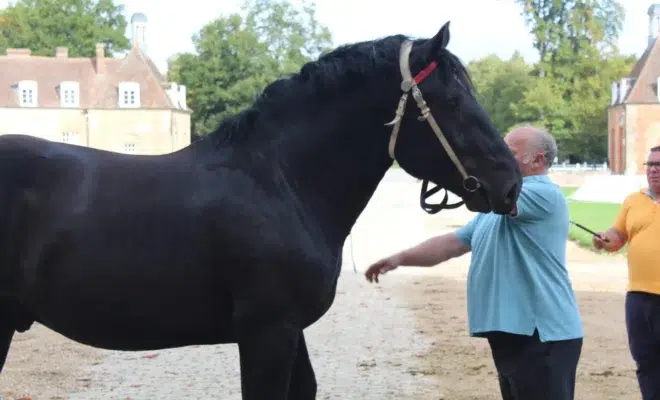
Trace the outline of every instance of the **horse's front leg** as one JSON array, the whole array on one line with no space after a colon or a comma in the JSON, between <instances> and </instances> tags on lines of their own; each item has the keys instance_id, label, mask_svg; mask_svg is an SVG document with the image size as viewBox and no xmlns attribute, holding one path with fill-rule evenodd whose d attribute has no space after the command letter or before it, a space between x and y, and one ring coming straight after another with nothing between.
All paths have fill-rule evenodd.
<instances>
[{"instance_id":1,"label":"horse's front leg","mask_svg":"<svg viewBox=\"0 0 660 400\"><path fill-rule=\"evenodd\" d=\"M292 370L288 400L315 400L317 392L317 383L314 370L310 360L307 346L305 341L304 332L300 332L296 358Z\"/></svg>"},{"instance_id":2,"label":"horse's front leg","mask_svg":"<svg viewBox=\"0 0 660 400\"><path fill-rule=\"evenodd\" d=\"M301 329L295 324L286 320L276 320L267 324L261 323L250 324L242 327L238 330L237 342L239 347L242 396L242 400L287 400L293 365L297 355L297 351Z\"/></svg>"}]
</instances>

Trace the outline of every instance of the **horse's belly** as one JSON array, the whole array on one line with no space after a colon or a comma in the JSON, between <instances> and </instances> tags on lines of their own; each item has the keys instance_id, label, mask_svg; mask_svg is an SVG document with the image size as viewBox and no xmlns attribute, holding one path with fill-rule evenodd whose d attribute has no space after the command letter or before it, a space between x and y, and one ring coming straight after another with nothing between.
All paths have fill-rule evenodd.
<instances>
[{"instance_id":1,"label":"horse's belly","mask_svg":"<svg viewBox=\"0 0 660 400\"><path fill-rule=\"evenodd\" d=\"M208 344L232 342L231 327L231 302L219 290L212 292L203 285L196 286L193 282L180 282L180 287L154 282L150 285L146 284L109 285L95 286L91 280L86 286L72 287L68 290L57 291L57 297L53 296L38 305L36 310L37 318L44 325L76 341L97 347L116 350L148 350L197 344Z\"/></svg>"}]
</instances>

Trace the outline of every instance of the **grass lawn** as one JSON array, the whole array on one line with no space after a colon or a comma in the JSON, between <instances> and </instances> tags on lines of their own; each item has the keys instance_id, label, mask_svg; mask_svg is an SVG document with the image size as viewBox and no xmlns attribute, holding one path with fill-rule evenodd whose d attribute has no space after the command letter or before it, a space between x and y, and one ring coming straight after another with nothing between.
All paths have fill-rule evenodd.
<instances>
[{"instance_id":1,"label":"grass lawn","mask_svg":"<svg viewBox=\"0 0 660 400\"><path fill-rule=\"evenodd\" d=\"M575 201L568 199L568 203L570 215L570 219L597 232L604 231L610 228L620 208L620 204L584 202ZM569 238L577 243L581 246L591 248L592 235L571 224L569 234ZM567 199L577 188L575 187L563 187L562 190Z\"/></svg>"}]
</instances>

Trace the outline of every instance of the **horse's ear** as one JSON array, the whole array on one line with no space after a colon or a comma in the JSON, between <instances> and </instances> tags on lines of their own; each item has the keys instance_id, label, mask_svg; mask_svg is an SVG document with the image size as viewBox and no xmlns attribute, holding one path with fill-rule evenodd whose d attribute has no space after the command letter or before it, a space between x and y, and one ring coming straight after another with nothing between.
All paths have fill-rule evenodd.
<instances>
[{"instance_id":1,"label":"horse's ear","mask_svg":"<svg viewBox=\"0 0 660 400\"><path fill-rule=\"evenodd\" d=\"M446 48L448 44L450 39L450 35L449 28L450 22L448 21L443 25L435 36L429 40L429 56L432 60L437 56L440 51Z\"/></svg>"}]
</instances>

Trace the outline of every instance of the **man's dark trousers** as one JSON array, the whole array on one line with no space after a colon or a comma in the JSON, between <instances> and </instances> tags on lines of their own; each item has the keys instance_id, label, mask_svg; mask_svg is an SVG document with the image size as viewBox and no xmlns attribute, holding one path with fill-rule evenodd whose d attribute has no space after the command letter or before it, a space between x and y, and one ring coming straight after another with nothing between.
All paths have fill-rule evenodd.
<instances>
[{"instance_id":1,"label":"man's dark trousers","mask_svg":"<svg viewBox=\"0 0 660 400\"><path fill-rule=\"evenodd\" d=\"M489 332L486 336L489 342L494 362L497 370L502 400L574 400L576 373L583 342L582 338L558 341L541 342L537 330L532 336L512 334L501 332Z\"/></svg>"},{"instance_id":2,"label":"man's dark trousers","mask_svg":"<svg viewBox=\"0 0 660 400\"><path fill-rule=\"evenodd\" d=\"M637 367L636 373L643 400L660 400L660 295L635 291L627 293L625 311L630 352Z\"/></svg>"}]
</instances>

